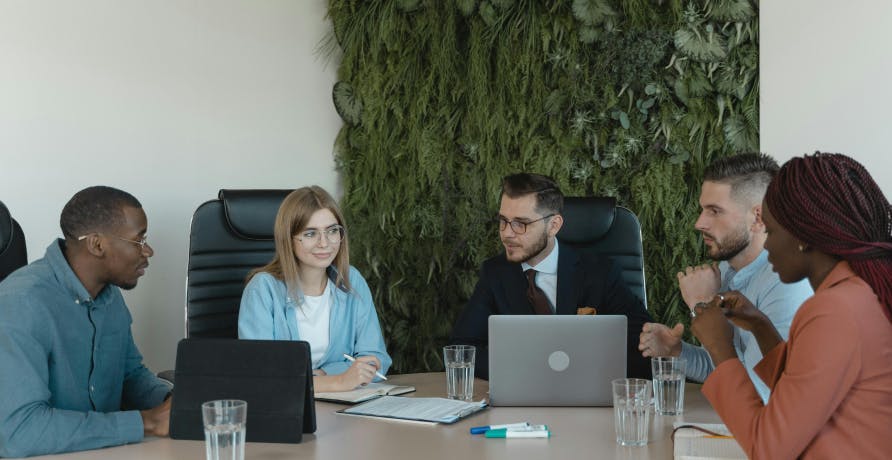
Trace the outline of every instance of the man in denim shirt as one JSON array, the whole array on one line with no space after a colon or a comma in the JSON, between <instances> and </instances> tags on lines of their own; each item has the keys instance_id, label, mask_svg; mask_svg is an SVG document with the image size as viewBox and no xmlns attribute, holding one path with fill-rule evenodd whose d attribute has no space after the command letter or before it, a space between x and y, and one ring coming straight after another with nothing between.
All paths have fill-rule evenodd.
<instances>
[{"instance_id":1,"label":"man in denim shirt","mask_svg":"<svg viewBox=\"0 0 892 460\"><path fill-rule=\"evenodd\" d=\"M131 317L119 288L132 289L144 273L153 251L146 241L147 220L140 203L130 194L113 188L98 186L79 191L65 206L60 217L64 237L50 244L44 257L16 271L0 284L0 452L0 456L25 456L91 449L140 441L144 435L166 436L168 431L170 387L144 367L130 330Z\"/></svg>"},{"instance_id":2,"label":"man in denim shirt","mask_svg":"<svg viewBox=\"0 0 892 460\"><path fill-rule=\"evenodd\" d=\"M679 286L683 300L691 310L700 302L709 302L717 293L734 290L742 292L761 311L768 316L781 335L786 339L795 313L803 301L812 295L812 290L806 279L793 284L783 284L767 259L767 253L763 248L766 237L761 215L761 203L769 182L778 170L777 162L766 154L751 153L720 159L711 164L705 172L700 198L701 213L694 226L702 234L709 257L719 263L687 268L678 274ZM644 324L640 339L639 349L645 357L662 356L680 356L686 360L686 377L702 382L715 367L705 349L682 341L683 325L677 323L673 329L658 323ZM734 342L736 351L761 397L767 402L770 391L752 369L763 357L753 333L734 327Z\"/></svg>"}]
</instances>

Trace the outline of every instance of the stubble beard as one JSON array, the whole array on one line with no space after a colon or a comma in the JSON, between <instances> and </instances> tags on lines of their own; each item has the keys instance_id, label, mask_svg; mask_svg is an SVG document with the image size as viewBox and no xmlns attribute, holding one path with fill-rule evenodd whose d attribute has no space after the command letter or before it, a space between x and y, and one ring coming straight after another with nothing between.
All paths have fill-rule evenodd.
<instances>
[{"instance_id":1,"label":"stubble beard","mask_svg":"<svg viewBox=\"0 0 892 460\"><path fill-rule=\"evenodd\" d=\"M509 262L518 263L522 263L526 262L540 254L547 246L548 240L547 233L543 231L538 239L532 242L529 248L518 255L514 257L510 256L506 250L506 257Z\"/></svg>"},{"instance_id":2,"label":"stubble beard","mask_svg":"<svg viewBox=\"0 0 892 460\"><path fill-rule=\"evenodd\" d=\"M739 231L728 236L721 242L713 238L715 248L709 248L707 254L710 259L717 261L726 261L731 259L740 253L750 245L751 239L745 228L739 228Z\"/></svg>"}]
</instances>

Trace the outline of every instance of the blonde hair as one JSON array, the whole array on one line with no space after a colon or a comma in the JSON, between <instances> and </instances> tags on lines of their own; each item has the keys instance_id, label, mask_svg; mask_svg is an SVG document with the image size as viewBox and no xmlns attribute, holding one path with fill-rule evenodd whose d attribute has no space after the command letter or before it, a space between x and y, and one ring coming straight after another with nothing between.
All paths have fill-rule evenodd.
<instances>
[{"instance_id":1,"label":"blonde hair","mask_svg":"<svg viewBox=\"0 0 892 460\"><path fill-rule=\"evenodd\" d=\"M335 217L339 225L345 228L338 252L332 264L337 273L334 285L345 291L350 291L349 274L349 248L345 220L336 202L331 195L322 188L316 185L297 189L290 193L282 202L276 216L274 227L275 255L271 262L264 266L251 271L247 277L247 282L258 273L265 272L285 282L289 295L295 298L300 297L299 274L300 262L294 254L294 236L303 231L314 213L323 209L329 210Z\"/></svg>"}]
</instances>

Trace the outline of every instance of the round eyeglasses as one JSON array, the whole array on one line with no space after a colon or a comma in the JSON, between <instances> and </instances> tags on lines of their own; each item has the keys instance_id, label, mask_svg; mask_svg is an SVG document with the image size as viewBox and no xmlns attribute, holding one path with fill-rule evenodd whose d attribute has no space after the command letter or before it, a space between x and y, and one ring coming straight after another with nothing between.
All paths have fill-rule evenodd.
<instances>
[{"instance_id":1,"label":"round eyeglasses","mask_svg":"<svg viewBox=\"0 0 892 460\"><path fill-rule=\"evenodd\" d=\"M137 245L141 251L144 251L148 244L147 236L143 236L140 240L133 240L121 237L117 235L109 233L97 232L93 232L92 234L108 235L122 241L128 242ZM87 238L90 234L85 234L77 237L77 241L81 241Z\"/></svg>"},{"instance_id":2,"label":"round eyeglasses","mask_svg":"<svg viewBox=\"0 0 892 460\"><path fill-rule=\"evenodd\" d=\"M295 236L305 247L312 247L319 244L323 236L330 245L339 244L342 240L345 234L345 228L340 225L333 225L322 230L318 229L310 228L304 230Z\"/></svg>"},{"instance_id":3,"label":"round eyeglasses","mask_svg":"<svg viewBox=\"0 0 892 460\"><path fill-rule=\"evenodd\" d=\"M556 214L550 214L531 221L527 221L509 220L502 216L498 216L499 225L500 231L503 231L510 225L513 233L518 234L525 234L528 225L541 221L550 217L554 216Z\"/></svg>"}]
</instances>

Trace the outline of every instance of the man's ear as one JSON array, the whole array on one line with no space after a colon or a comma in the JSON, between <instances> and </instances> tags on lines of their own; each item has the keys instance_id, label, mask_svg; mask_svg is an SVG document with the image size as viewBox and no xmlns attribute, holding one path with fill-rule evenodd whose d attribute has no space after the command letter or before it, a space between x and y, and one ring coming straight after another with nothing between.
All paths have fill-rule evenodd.
<instances>
[{"instance_id":1,"label":"man's ear","mask_svg":"<svg viewBox=\"0 0 892 460\"><path fill-rule=\"evenodd\" d=\"M563 219L561 214L556 214L550 218L548 230L548 236L552 237L556 235L562 227L563 223Z\"/></svg>"},{"instance_id":2,"label":"man's ear","mask_svg":"<svg viewBox=\"0 0 892 460\"><path fill-rule=\"evenodd\" d=\"M765 230L764 223L762 217L762 207L761 203L753 206L751 212L753 213L754 219L752 226L752 231L758 233L764 232Z\"/></svg>"},{"instance_id":3,"label":"man's ear","mask_svg":"<svg viewBox=\"0 0 892 460\"><path fill-rule=\"evenodd\" d=\"M84 246L86 251L92 255L96 257L103 257L106 248L105 245L105 240L97 233L93 233L87 235L81 242Z\"/></svg>"}]
</instances>

